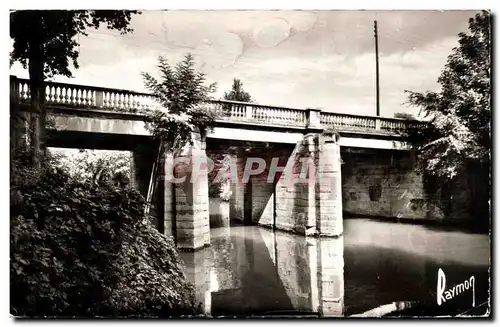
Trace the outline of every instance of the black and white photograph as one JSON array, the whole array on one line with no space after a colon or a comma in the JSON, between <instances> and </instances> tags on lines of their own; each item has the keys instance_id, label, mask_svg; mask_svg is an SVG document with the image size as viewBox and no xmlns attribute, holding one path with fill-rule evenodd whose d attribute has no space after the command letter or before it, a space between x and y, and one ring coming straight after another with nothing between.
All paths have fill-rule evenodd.
<instances>
[{"instance_id":1,"label":"black and white photograph","mask_svg":"<svg viewBox=\"0 0 500 327\"><path fill-rule=\"evenodd\" d=\"M492 187L492 55L494 11L487 8L460 10L394 10L282 9L270 10L114 9L13 9L9 10L10 197L9 244L9 315L12 320L68 318L147 319L224 319L281 318L363 320L415 318L492 319Z\"/></svg>"}]
</instances>

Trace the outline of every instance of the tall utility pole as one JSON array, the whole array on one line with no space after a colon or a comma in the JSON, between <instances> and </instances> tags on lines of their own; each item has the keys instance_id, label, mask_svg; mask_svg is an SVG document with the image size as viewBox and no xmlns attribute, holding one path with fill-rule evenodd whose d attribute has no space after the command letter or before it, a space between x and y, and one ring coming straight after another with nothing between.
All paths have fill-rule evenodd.
<instances>
[{"instance_id":1,"label":"tall utility pole","mask_svg":"<svg viewBox=\"0 0 500 327\"><path fill-rule=\"evenodd\" d=\"M379 79L379 65L378 44L378 35L377 22L375 19L374 23L375 43L376 66L376 115L380 117L380 98Z\"/></svg>"}]
</instances>

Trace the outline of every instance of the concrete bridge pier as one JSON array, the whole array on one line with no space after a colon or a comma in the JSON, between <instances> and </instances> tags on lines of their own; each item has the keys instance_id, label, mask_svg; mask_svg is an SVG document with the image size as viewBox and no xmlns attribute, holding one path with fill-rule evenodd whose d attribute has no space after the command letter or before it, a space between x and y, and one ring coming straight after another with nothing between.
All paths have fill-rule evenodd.
<instances>
[{"instance_id":1,"label":"concrete bridge pier","mask_svg":"<svg viewBox=\"0 0 500 327\"><path fill-rule=\"evenodd\" d=\"M342 197L341 160L340 154L339 135L332 133L323 133L318 136L317 160L316 169L317 169L316 180L316 201L317 229L320 236L341 236L343 232Z\"/></svg>"},{"instance_id":2,"label":"concrete bridge pier","mask_svg":"<svg viewBox=\"0 0 500 327\"><path fill-rule=\"evenodd\" d=\"M175 154L170 159L167 154L167 159L165 167L171 171L165 170L165 202L166 206L165 210L166 214L165 220L166 228L171 228L175 219L175 237L178 249L187 250L195 250L201 248L210 244L209 212L208 189L206 142L199 133L193 133L193 144L185 146L182 150Z\"/></svg>"},{"instance_id":3,"label":"concrete bridge pier","mask_svg":"<svg viewBox=\"0 0 500 327\"><path fill-rule=\"evenodd\" d=\"M276 185L276 228L295 232L304 235L329 236L339 236L343 233L342 198L342 191L340 147L338 143L339 135L328 133L311 133L298 143L288 160L285 170Z\"/></svg>"}]
</instances>

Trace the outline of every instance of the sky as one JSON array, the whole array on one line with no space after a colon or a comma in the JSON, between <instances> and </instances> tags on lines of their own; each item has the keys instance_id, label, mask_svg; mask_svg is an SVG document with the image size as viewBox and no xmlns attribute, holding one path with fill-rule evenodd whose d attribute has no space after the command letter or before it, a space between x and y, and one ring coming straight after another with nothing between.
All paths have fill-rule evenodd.
<instances>
[{"instance_id":1,"label":"sky","mask_svg":"<svg viewBox=\"0 0 500 327\"><path fill-rule=\"evenodd\" d=\"M373 21L378 20L380 67L380 98L381 116L391 117L398 112L418 113L418 108L407 106L405 90L420 91L439 90L437 80L453 47L457 45L458 33L468 31L468 19L474 16L475 11L274 11L146 11L132 18L131 26L135 32L124 36L104 28L89 31L88 37L80 36L80 68L74 71L74 78L55 77L55 81L141 91L146 91L140 74L145 71L158 78L157 59L161 55L174 65L188 53L195 55L196 68L206 74L207 83L217 82L218 87L215 96L220 97L231 88L233 78L240 78L246 91L260 104L299 108L321 108L326 111L364 115L376 115L375 74L375 47ZM27 78L27 72L16 63L10 70L10 75Z\"/></svg>"}]
</instances>

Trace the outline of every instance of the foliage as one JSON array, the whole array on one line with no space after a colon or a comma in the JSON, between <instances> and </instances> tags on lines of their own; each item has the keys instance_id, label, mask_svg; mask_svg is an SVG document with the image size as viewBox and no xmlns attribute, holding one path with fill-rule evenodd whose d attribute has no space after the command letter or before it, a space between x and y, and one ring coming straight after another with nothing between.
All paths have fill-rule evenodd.
<instances>
[{"instance_id":1,"label":"foliage","mask_svg":"<svg viewBox=\"0 0 500 327\"><path fill-rule=\"evenodd\" d=\"M230 165L234 157L231 155L232 149L228 149L228 153L222 154L218 152L214 153L210 156L213 161L214 168L210 172L208 176L209 184L209 198L219 198L224 201L229 201L232 195L231 186L231 176L230 171L231 167Z\"/></svg>"},{"instance_id":2,"label":"foliage","mask_svg":"<svg viewBox=\"0 0 500 327\"><path fill-rule=\"evenodd\" d=\"M457 46L448 57L447 62L438 80L442 89L436 93L430 91L423 93L408 91L410 104L419 107L423 116L429 120L429 129L414 129L410 134L423 171L435 178L433 184L438 185L447 201L452 201L455 192L469 192L468 199L470 203L469 216L488 216L488 201L491 197L490 192L491 114L490 86L491 66L491 39L490 35L491 21L490 12L482 11L469 20L469 33L460 33Z\"/></svg>"},{"instance_id":3,"label":"foliage","mask_svg":"<svg viewBox=\"0 0 500 327\"><path fill-rule=\"evenodd\" d=\"M218 113L207 105L207 101L212 99L210 95L216 91L216 83L205 86L205 75L200 72L196 72L194 68L194 59L191 54L187 54L184 59L173 68L164 57L159 57L158 66L161 76L161 82L147 73L142 73L146 87L154 94L158 103L165 110L157 110L147 115L146 120L146 126L152 133L153 137L166 141L170 149L174 150L182 148L185 144L193 142L192 133L198 131L204 133L213 126Z\"/></svg>"},{"instance_id":4,"label":"foliage","mask_svg":"<svg viewBox=\"0 0 500 327\"><path fill-rule=\"evenodd\" d=\"M10 283L11 313L17 316L122 316L137 315L141 316L156 315L164 316L197 312L193 300L193 288L186 280L172 241L156 231L144 214L144 198L133 189L114 188L111 184L98 185L77 181L62 170L53 165L54 158L44 160L40 170L21 165L30 157L28 153L22 153L14 158L12 166L11 193Z\"/></svg>"},{"instance_id":5,"label":"foliage","mask_svg":"<svg viewBox=\"0 0 500 327\"><path fill-rule=\"evenodd\" d=\"M229 91L224 93L224 99L226 100L244 102L253 102L253 100L249 93L244 91L243 88L243 84L241 80L234 78L236 79L233 79L232 89Z\"/></svg>"},{"instance_id":6,"label":"foliage","mask_svg":"<svg viewBox=\"0 0 500 327\"><path fill-rule=\"evenodd\" d=\"M11 64L18 60L26 69L34 52L30 52L30 48L36 47L40 48L39 58L42 62L44 76L49 78L55 75L60 75L72 77L72 73L70 69L70 64L78 70L79 43L75 36L80 35L87 36L87 28L93 28L97 29L103 24L109 29L119 30L122 35L133 31L128 27L132 15L140 13L136 11L119 10L17 10L10 13L10 36L14 42L10 58Z\"/></svg>"},{"instance_id":7,"label":"foliage","mask_svg":"<svg viewBox=\"0 0 500 327\"><path fill-rule=\"evenodd\" d=\"M29 127L32 164L36 169L40 169L40 158L45 155L45 146L44 142L46 113L44 104L45 98L45 88L43 83L46 78L56 75L71 77L70 61L74 68L78 68L79 44L76 38L79 34L87 37L86 28L98 28L104 24L108 29L117 30L124 34L133 31L128 27L132 14L137 14L137 11L119 10L15 10L10 13L10 36L13 41L13 49L10 54L10 64L20 62L23 67L29 69L30 87L31 116Z\"/></svg>"},{"instance_id":8,"label":"foliage","mask_svg":"<svg viewBox=\"0 0 500 327\"><path fill-rule=\"evenodd\" d=\"M57 165L66 171L69 175L82 181L88 182L100 185L105 183L109 183L115 186L119 186L124 187L129 185L130 181L130 156L128 153L112 151L101 151L87 150L73 151L70 153L62 151L57 151L51 150L58 155Z\"/></svg>"},{"instance_id":9,"label":"foliage","mask_svg":"<svg viewBox=\"0 0 500 327\"><path fill-rule=\"evenodd\" d=\"M430 91L423 93L409 91L409 103L420 108L423 115L430 119L430 128L416 137L416 146L420 157L425 164L426 171L432 174L448 178L452 178L470 161L488 165L491 147L490 123L491 119L490 88L490 56L491 50L490 27L491 23L489 12L484 11L469 20L470 34L459 33L459 46L454 48L452 53L448 58L447 63L438 80L441 85L441 89L438 93Z\"/></svg>"},{"instance_id":10,"label":"foliage","mask_svg":"<svg viewBox=\"0 0 500 327\"><path fill-rule=\"evenodd\" d=\"M172 240L159 233L149 221L144 221L137 226L138 231L130 236L122 245L120 256L113 266L118 270L119 280L114 291L108 299L108 305L114 309L116 315L123 316L127 315L146 316L187 315L199 313L199 305L195 302L193 285L187 283L178 253Z\"/></svg>"}]
</instances>

